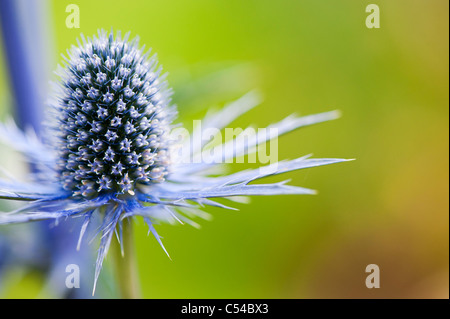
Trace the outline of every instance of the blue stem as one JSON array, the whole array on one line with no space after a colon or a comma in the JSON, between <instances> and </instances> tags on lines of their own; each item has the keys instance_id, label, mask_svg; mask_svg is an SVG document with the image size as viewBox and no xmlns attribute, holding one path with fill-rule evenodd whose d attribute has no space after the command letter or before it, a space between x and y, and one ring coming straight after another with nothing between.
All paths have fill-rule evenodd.
<instances>
[{"instance_id":1,"label":"blue stem","mask_svg":"<svg viewBox=\"0 0 450 319\"><path fill-rule=\"evenodd\" d=\"M41 20L46 16L43 11L45 2L41 1L5 0L0 0L0 22L4 47L6 62L10 77L10 84L13 95L13 99L15 114L18 124L23 128L31 127L39 134L41 131L41 124L43 117L43 105L45 97L48 80L48 56L46 53L46 48L44 26L46 22Z\"/></svg>"}]
</instances>

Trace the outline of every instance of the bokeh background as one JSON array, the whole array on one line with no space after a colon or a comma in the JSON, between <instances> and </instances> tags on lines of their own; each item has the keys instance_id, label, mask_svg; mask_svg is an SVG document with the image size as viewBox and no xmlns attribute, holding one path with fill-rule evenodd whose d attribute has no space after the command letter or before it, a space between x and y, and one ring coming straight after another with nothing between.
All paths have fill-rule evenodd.
<instances>
[{"instance_id":1,"label":"bokeh background","mask_svg":"<svg viewBox=\"0 0 450 319\"><path fill-rule=\"evenodd\" d=\"M51 69L63 61L61 57L81 33L91 36L100 28L129 31L157 53L174 91L174 99L179 109L179 120L189 126L193 119L201 119L209 107L218 107L255 88L264 94L264 103L235 122L236 128L252 124L263 127L292 113L307 114L337 109L342 111L342 119L293 132L279 140L279 159L290 159L311 153L316 157L356 158L356 161L291 173L292 184L320 190L317 196L253 197L250 204L238 204L239 212L211 209L213 221L200 221L201 230L185 225L158 225L157 229L171 255L170 261L143 223L137 223L135 235L141 284L144 298L449 298L449 170L449 90L449 44L448 40L449 4L446 0L377 1L331 0L277 1L205 0L111 1L58 0L49 2L48 16L52 40ZM0 296L4 298L25 298L46 297L41 291L46 279L39 271L23 269L19 272L13 266L0 287ZM3 51L0 46L0 113L3 120L13 113L12 98ZM365 266L377 263L381 272L381 289L366 289ZM366 5L375 3L380 7L381 29L369 29L365 27ZM80 9L80 29L66 28L66 5L76 3ZM1 147L1 158L11 158L10 154ZM14 161L8 160L10 170L15 170ZM231 169L243 169L245 164L237 164Z\"/></svg>"}]
</instances>

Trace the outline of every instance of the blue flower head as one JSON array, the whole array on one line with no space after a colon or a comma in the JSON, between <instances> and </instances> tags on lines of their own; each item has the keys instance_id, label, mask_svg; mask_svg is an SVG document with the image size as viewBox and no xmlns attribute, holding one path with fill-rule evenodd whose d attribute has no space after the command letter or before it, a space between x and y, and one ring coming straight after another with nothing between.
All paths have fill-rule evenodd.
<instances>
[{"instance_id":1,"label":"blue flower head","mask_svg":"<svg viewBox=\"0 0 450 319\"><path fill-rule=\"evenodd\" d=\"M149 185L164 182L170 163L168 138L170 131L170 125L175 113L169 106L171 92L167 87L167 82L162 79L155 57L150 58L139 49L137 41L128 41L112 34L100 33L98 38L85 41L78 47L73 47L66 62L65 68L60 71L60 88L57 101L53 103L55 114L58 120L51 124L57 138L55 142L58 160L57 175L62 187L77 197L92 199L106 196L125 200L131 196L135 196L140 185Z\"/></svg>"},{"instance_id":2,"label":"blue flower head","mask_svg":"<svg viewBox=\"0 0 450 319\"><path fill-rule=\"evenodd\" d=\"M60 79L51 103L45 138L41 140L30 132L22 132L11 122L0 126L0 137L25 155L35 168L27 182L0 178L0 198L28 202L23 207L10 213L0 214L0 225L48 219L56 220L80 216L83 221L78 242L79 248L92 217L100 217L101 224L97 232L101 234L95 273L95 283L115 232L120 241L123 220L140 215L165 251L160 239L153 226L155 222L185 222L196 225L188 216L207 216L200 208L210 206L233 209L213 199L252 195L310 194L315 192L301 187L288 186L286 182L263 184L254 182L264 177L300 169L346 161L342 159L314 159L306 156L293 160L274 163L261 169L247 170L227 175L219 175L212 169L252 151L256 146L297 128L337 118L337 111L302 117L290 116L270 127L277 130L277 136L257 133L235 138L220 145L222 151L211 161L194 160L202 157L209 139L203 139L194 145L189 140L181 144L183 156L174 157L174 140L171 136L176 110L171 104L171 93L155 57L139 48L137 39L129 40L127 36L101 31L91 39L83 38L68 53L64 66L57 69ZM216 113L208 113L200 128L194 128L193 136L201 134L208 128L223 129L236 118L259 103L258 95L251 92Z\"/></svg>"}]
</instances>

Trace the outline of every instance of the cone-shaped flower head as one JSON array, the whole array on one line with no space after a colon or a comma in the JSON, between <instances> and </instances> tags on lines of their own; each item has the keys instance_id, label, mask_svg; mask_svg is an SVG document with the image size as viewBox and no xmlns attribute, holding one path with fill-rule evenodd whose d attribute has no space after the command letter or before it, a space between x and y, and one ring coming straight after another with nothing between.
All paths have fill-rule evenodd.
<instances>
[{"instance_id":1,"label":"cone-shaped flower head","mask_svg":"<svg viewBox=\"0 0 450 319\"><path fill-rule=\"evenodd\" d=\"M137 45L137 40L127 42L127 37L123 40L118 36L114 39L112 34L100 33L98 38L81 43L79 47L72 47L64 69L58 71L61 77L59 98L54 104L58 118L55 129L58 134L57 144L59 156L58 169L59 177L65 189L82 196L91 198L103 193L126 194L134 195L139 184L149 184L162 182L167 174L170 162L168 146L168 137L173 113L167 109L171 97L166 82L162 80L155 56L149 58Z\"/></svg>"}]
</instances>

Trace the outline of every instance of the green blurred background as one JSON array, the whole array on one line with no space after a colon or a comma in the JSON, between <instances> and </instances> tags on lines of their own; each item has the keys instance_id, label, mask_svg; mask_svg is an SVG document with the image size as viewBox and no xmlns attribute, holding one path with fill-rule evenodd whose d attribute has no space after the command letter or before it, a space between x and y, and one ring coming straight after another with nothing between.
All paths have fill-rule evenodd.
<instances>
[{"instance_id":1,"label":"green blurred background","mask_svg":"<svg viewBox=\"0 0 450 319\"><path fill-rule=\"evenodd\" d=\"M238 204L239 212L211 209L213 221L198 221L203 227L199 230L189 226L157 225L158 230L172 258L170 261L142 222L136 225L136 238L140 277L144 298L448 298L449 232L448 66L449 48L448 36L449 4L447 0L383 1L328 0L286 1L199 0L131 1L51 1L51 24L54 37L55 66L62 61L60 57L81 33L91 36L100 28L129 31L157 53L175 93L174 99L179 109L179 120L189 126L193 119L200 119L209 107L222 105L255 88L264 94L264 103L235 122L236 128L252 124L263 127L292 113L308 114L337 109L342 110L342 119L293 132L279 140L279 159L290 159L311 153L316 157L357 158L352 162L292 173L277 179L292 178L291 184L318 189L320 194L313 196L253 197L250 204ZM38 296L43 279L35 274L23 277L3 293L3 297L32 298ZM8 104L10 97L4 62L0 61L0 111L4 116L12 111ZM377 263L381 272L381 289L366 289L365 266ZM381 29L369 29L365 27L366 5L376 3L380 7ZM67 29L65 7L72 2L80 7L80 29ZM233 169L243 169L245 164L236 164Z\"/></svg>"}]
</instances>

